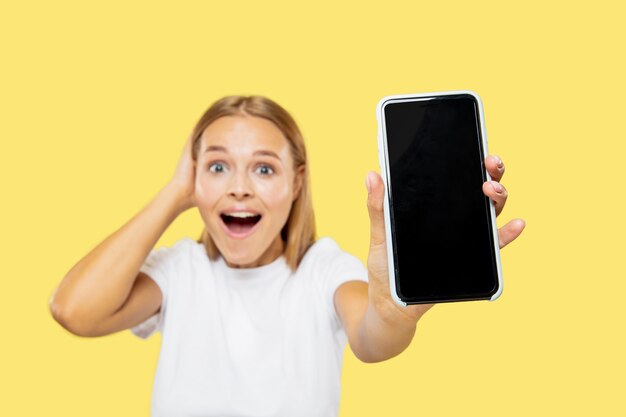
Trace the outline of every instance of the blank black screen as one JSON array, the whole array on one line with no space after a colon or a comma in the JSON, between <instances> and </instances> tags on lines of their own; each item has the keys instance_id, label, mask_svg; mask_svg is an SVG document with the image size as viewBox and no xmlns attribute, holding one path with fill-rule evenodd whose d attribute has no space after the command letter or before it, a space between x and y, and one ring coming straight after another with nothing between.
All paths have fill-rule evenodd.
<instances>
[{"instance_id":1,"label":"blank black screen","mask_svg":"<svg viewBox=\"0 0 626 417\"><path fill-rule=\"evenodd\" d=\"M477 103L471 95L462 94L404 102L388 102L384 108L389 171L391 219L397 291L401 299L408 302L449 301L489 298L497 291L498 281L488 197L482 193L482 185L486 178Z\"/></svg>"}]
</instances>

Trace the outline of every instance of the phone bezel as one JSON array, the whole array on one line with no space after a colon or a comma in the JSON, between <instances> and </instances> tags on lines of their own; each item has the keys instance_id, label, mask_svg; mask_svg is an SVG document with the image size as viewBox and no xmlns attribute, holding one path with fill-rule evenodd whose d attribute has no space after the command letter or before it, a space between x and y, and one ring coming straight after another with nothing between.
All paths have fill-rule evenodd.
<instances>
[{"instance_id":1,"label":"phone bezel","mask_svg":"<svg viewBox=\"0 0 626 417\"><path fill-rule=\"evenodd\" d=\"M493 235L494 250L497 267L498 287L492 297L474 298L452 299L433 301L416 301L403 300L398 294L396 286L393 237L391 231L391 223L389 189L389 167L384 109L387 104L427 99L453 95L471 95L478 105L479 121L483 155L488 155L488 146L482 101L476 93L470 90L454 90L452 91L391 95L383 97L377 104L376 113L378 125L378 151L380 167L385 188L384 199L384 216L386 236L389 280L390 293L395 303L402 307L412 304L434 303L481 300L487 299L493 301L501 296L503 289L502 271L496 220L495 207L493 201L489 199L491 218L491 227ZM485 168L484 161L482 163L484 174L489 182L491 177Z\"/></svg>"}]
</instances>

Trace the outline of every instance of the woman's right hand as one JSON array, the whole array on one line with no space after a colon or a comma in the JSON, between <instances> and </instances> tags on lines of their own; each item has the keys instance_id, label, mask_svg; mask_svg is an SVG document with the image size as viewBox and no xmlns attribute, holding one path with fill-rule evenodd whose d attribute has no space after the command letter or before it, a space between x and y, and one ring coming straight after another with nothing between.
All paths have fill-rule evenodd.
<instances>
[{"instance_id":1,"label":"woman's right hand","mask_svg":"<svg viewBox=\"0 0 626 417\"><path fill-rule=\"evenodd\" d=\"M192 157L192 142L193 138L190 134L186 142L174 174L167 187L178 196L180 203L180 208L181 212L185 211L196 206L195 193L195 173L196 163Z\"/></svg>"}]
</instances>

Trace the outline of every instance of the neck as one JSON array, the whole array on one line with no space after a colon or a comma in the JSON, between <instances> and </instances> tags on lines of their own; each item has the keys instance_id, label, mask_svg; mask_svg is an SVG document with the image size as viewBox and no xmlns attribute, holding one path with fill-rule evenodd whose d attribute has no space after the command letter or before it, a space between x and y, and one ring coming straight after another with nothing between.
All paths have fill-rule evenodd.
<instances>
[{"instance_id":1,"label":"neck","mask_svg":"<svg viewBox=\"0 0 626 417\"><path fill-rule=\"evenodd\" d=\"M251 263L247 264L232 264L225 259L227 265L232 268L253 268L263 266L271 263L283 254L285 248L285 244L280 235L277 237L257 260Z\"/></svg>"}]
</instances>

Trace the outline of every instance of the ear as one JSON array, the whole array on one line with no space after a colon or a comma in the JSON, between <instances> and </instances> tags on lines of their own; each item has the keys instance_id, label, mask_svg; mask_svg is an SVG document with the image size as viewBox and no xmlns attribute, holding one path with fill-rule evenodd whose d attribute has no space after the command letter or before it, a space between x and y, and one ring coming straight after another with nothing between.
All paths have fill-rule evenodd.
<instances>
[{"instance_id":1,"label":"ear","mask_svg":"<svg viewBox=\"0 0 626 417\"><path fill-rule=\"evenodd\" d=\"M295 201L299 196L304 182L305 176L305 167L306 166L302 165L297 168L297 169L294 176L293 199L292 201Z\"/></svg>"}]
</instances>

